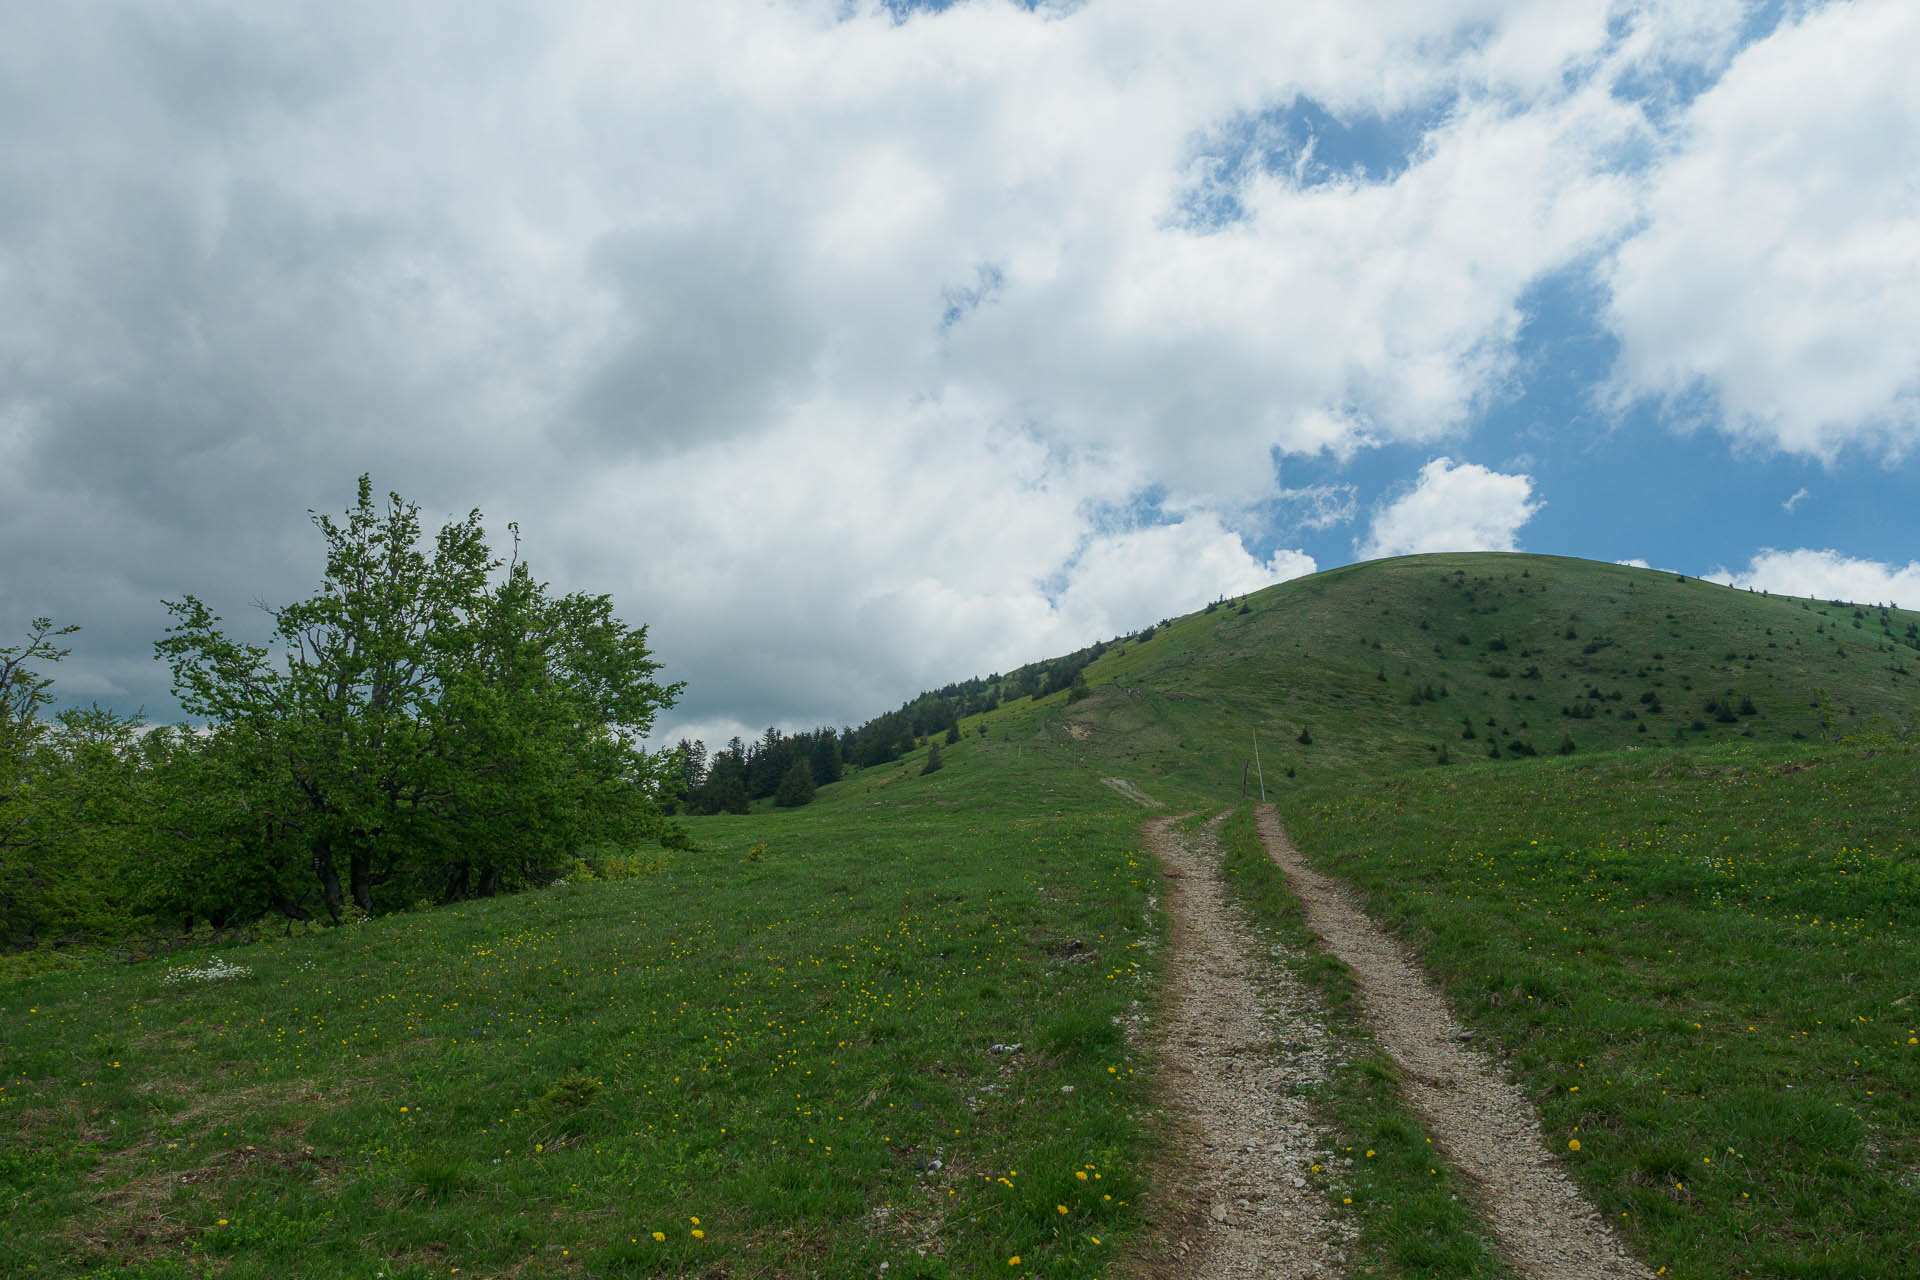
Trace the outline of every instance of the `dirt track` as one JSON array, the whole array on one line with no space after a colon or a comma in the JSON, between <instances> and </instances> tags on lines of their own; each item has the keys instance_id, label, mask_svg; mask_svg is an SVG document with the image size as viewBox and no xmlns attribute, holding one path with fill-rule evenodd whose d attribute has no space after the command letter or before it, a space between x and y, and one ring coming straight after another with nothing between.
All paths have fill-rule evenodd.
<instances>
[{"instance_id":1,"label":"dirt track","mask_svg":"<svg viewBox=\"0 0 1920 1280\"><path fill-rule=\"evenodd\" d=\"M1651 1277L1651 1272L1627 1252L1548 1153L1531 1103L1488 1059L1464 1046L1469 1033L1451 1018L1439 993L1410 954L1368 918L1346 886L1309 868L1288 838L1270 805L1256 810L1261 837L1326 947L1352 969L1372 1032L1398 1066L1404 1096L1423 1121L1437 1146L1469 1183L1477 1206L1515 1270L1534 1280L1614 1280L1621 1277Z\"/></svg>"},{"instance_id":2,"label":"dirt track","mask_svg":"<svg viewBox=\"0 0 1920 1280\"><path fill-rule=\"evenodd\" d=\"M1282 967L1268 962L1260 941L1227 897L1218 873L1217 824L1191 835L1170 829L1177 818L1162 818L1146 825L1146 843L1165 868L1170 932L1167 964L1168 1000L1158 1045L1182 1151L1161 1198L1164 1236L1147 1262L1152 1275L1200 1280L1301 1280L1341 1276L1340 1251L1351 1231L1304 1175L1316 1164L1331 1161L1330 1141L1313 1122L1308 1098L1293 1086L1324 1080L1333 1049L1313 995Z\"/></svg>"}]
</instances>

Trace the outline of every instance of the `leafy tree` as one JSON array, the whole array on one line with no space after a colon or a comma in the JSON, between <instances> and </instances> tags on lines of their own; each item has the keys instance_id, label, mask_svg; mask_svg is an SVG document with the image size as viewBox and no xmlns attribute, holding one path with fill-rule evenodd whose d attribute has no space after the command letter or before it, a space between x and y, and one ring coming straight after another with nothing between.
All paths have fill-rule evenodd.
<instances>
[{"instance_id":1,"label":"leafy tree","mask_svg":"<svg viewBox=\"0 0 1920 1280\"><path fill-rule=\"evenodd\" d=\"M929 743L925 764L921 772L923 776L930 774L942 768L944 764L940 750L940 745L938 741Z\"/></svg>"},{"instance_id":2,"label":"leafy tree","mask_svg":"<svg viewBox=\"0 0 1920 1280\"><path fill-rule=\"evenodd\" d=\"M71 652L56 642L79 629L75 626L55 628L49 617L34 618L23 643L0 648L0 933L14 941L30 940L38 928L35 881L39 878L40 847L46 828L40 806L39 782L50 761L45 751L49 728L39 714L51 701L52 678L39 669L58 662Z\"/></svg>"},{"instance_id":3,"label":"leafy tree","mask_svg":"<svg viewBox=\"0 0 1920 1280\"><path fill-rule=\"evenodd\" d=\"M809 760L805 758L796 759L775 793L775 805L782 807L799 807L811 802L815 795L815 787Z\"/></svg>"},{"instance_id":4,"label":"leafy tree","mask_svg":"<svg viewBox=\"0 0 1920 1280\"><path fill-rule=\"evenodd\" d=\"M953 745L959 743L961 739L961 733L958 719L949 726L945 739L946 745Z\"/></svg>"},{"instance_id":5,"label":"leafy tree","mask_svg":"<svg viewBox=\"0 0 1920 1280\"><path fill-rule=\"evenodd\" d=\"M424 888L437 874L444 897L464 897L477 873L480 892L544 877L583 843L662 834L668 755L650 756L638 746L657 710L672 704L681 686L657 684L644 630L621 623L606 596L550 594L515 553L511 563L490 557L477 511L444 527L425 548L417 508L394 493L378 508L364 475L344 520L314 515L328 552L320 590L309 599L272 610L272 644L258 647L226 637L216 616L193 595L166 605L174 621L155 649L170 664L181 705L215 723L223 776L255 831L223 847L238 860L209 869L224 877L259 878L299 847L325 910L337 922L348 896L363 911L373 910L374 889L398 878Z\"/></svg>"}]
</instances>

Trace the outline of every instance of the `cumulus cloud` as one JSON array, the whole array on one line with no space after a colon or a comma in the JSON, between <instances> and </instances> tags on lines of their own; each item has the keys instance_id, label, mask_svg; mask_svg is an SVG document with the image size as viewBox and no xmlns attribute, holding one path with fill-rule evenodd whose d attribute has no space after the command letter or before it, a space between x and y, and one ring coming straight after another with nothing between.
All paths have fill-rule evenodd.
<instances>
[{"instance_id":1,"label":"cumulus cloud","mask_svg":"<svg viewBox=\"0 0 1920 1280\"><path fill-rule=\"evenodd\" d=\"M1098 539L1086 546L1074 565L1071 584L1059 599L1058 608L1071 628L1103 637L1139 628L1167 616L1190 612L1217 598L1239 595L1316 571L1315 559L1299 550L1276 550L1263 564L1247 553L1239 537L1223 528L1213 515L1196 515L1176 524L1152 526Z\"/></svg>"},{"instance_id":2,"label":"cumulus cloud","mask_svg":"<svg viewBox=\"0 0 1920 1280\"><path fill-rule=\"evenodd\" d=\"M1195 9L1137 0L1029 8L984 0L904 16L876 0L717 0L693 6L389 5L349 1L274 17L209 4L45 6L0 30L10 129L0 162L0 544L11 548L0 629L42 612L86 626L67 684L164 711L166 678L142 660L163 622L158 599L196 590L233 615L310 590L318 556L303 511L343 504L361 470L444 516L475 506L522 524L535 565L562 587L612 592L689 686L683 724L856 720L955 674L1064 651L1179 609L1314 568L1306 551L1247 552L1355 518L1350 484L1280 491L1275 457L1349 458L1378 443L1450 440L1510 390L1528 290L1543 276L1601 253L1644 208L1621 158L1658 140L1623 78L1669 66L1717 69L1742 18L1738 6L1595 0L1392 0L1370 7L1229 0ZM1530 481L1442 460L1375 519L1368 550L1507 545L1533 508ZM1326 172L1263 149L1260 120L1301 101L1348 125L1415 120L1403 153L1377 169ZM1113 533L1094 517L1152 493L1165 523Z\"/></svg>"},{"instance_id":3,"label":"cumulus cloud","mask_svg":"<svg viewBox=\"0 0 1920 1280\"><path fill-rule=\"evenodd\" d=\"M1358 549L1362 558L1447 551L1514 551L1517 547L1517 532L1543 504L1533 500L1533 481L1527 474L1503 474L1475 464L1439 457L1423 466L1412 489L1388 502L1375 513L1368 536Z\"/></svg>"},{"instance_id":4,"label":"cumulus cloud","mask_svg":"<svg viewBox=\"0 0 1920 1280\"><path fill-rule=\"evenodd\" d=\"M1789 550L1766 549L1756 554L1742 571L1721 570L1707 577L1714 582L1783 594L1856 602L1900 604L1910 608L1920 601L1920 561L1911 561L1903 567L1868 559L1851 557L1834 550L1799 549Z\"/></svg>"},{"instance_id":5,"label":"cumulus cloud","mask_svg":"<svg viewBox=\"0 0 1920 1280\"><path fill-rule=\"evenodd\" d=\"M1721 78L1692 104L1669 151L1660 157L1645 187L1642 227L1622 245L1602 274L1609 292L1608 320L1621 340L1612 391L1618 403L1648 396L1755 445L1829 459L1851 445L1898 459L1920 438L1920 188L1912 177L1920 168L1920 8L1903 0L1864 0L1820 7L1738 54Z\"/></svg>"}]
</instances>

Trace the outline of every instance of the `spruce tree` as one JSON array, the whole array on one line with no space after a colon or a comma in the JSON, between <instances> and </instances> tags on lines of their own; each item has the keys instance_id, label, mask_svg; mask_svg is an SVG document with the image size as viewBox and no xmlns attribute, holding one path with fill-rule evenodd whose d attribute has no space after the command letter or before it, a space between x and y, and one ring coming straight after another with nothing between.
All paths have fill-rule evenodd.
<instances>
[{"instance_id":1,"label":"spruce tree","mask_svg":"<svg viewBox=\"0 0 1920 1280\"><path fill-rule=\"evenodd\" d=\"M938 741L929 742L927 759L922 771L922 776L933 773L943 767L943 762L940 751L940 745Z\"/></svg>"},{"instance_id":2,"label":"spruce tree","mask_svg":"<svg viewBox=\"0 0 1920 1280\"><path fill-rule=\"evenodd\" d=\"M815 796L815 785L809 760L803 756L795 761L782 780L775 794L775 804L779 807L798 807L810 803Z\"/></svg>"}]
</instances>

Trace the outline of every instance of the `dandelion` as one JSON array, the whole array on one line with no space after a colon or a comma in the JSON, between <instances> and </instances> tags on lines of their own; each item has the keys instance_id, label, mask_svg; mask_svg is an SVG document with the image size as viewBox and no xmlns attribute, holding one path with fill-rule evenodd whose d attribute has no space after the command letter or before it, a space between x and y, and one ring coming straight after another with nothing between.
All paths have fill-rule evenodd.
<instances>
[{"instance_id":1,"label":"dandelion","mask_svg":"<svg viewBox=\"0 0 1920 1280\"><path fill-rule=\"evenodd\" d=\"M1578 1152L1581 1148L1581 1144L1579 1139L1575 1138L1569 1140L1568 1146L1570 1150Z\"/></svg>"},{"instance_id":2,"label":"dandelion","mask_svg":"<svg viewBox=\"0 0 1920 1280\"><path fill-rule=\"evenodd\" d=\"M691 1233L692 1237L696 1239L704 1239L704 1230L699 1228L692 1228Z\"/></svg>"},{"instance_id":3,"label":"dandelion","mask_svg":"<svg viewBox=\"0 0 1920 1280\"><path fill-rule=\"evenodd\" d=\"M1067 1215L1069 1211L1067 1207L1063 1204L1057 1204L1056 1207L1057 1212L1062 1215Z\"/></svg>"},{"instance_id":4,"label":"dandelion","mask_svg":"<svg viewBox=\"0 0 1920 1280\"><path fill-rule=\"evenodd\" d=\"M1088 1177L1087 1173L1083 1170L1076 1170L1075 1175L1076 1179L1082 1181L1086 1181Z\"/></svg>"},{"instance_id":5,"label":"dandelion","mask_svg":"<svg viewBox=\"0 0 1920 1280\"><path fill-rule=\"evenodd\" d=\"M651 1238L656 1242L663 1242L667 1239L664 1231L657 1230L651 1233Z\"/></svg>"},{"instance_id":6,"label":"dandelion","mask_svg":"<svg viewBox=\"0 0 1920 1280\"><path fill-rule=\"evenodd\" d=\"M1008 1262L1008 1266L1019 1266L1021 1263L1021 1256L1016 1254L1009 1257Z\"/></svg>"}]
</instances>

